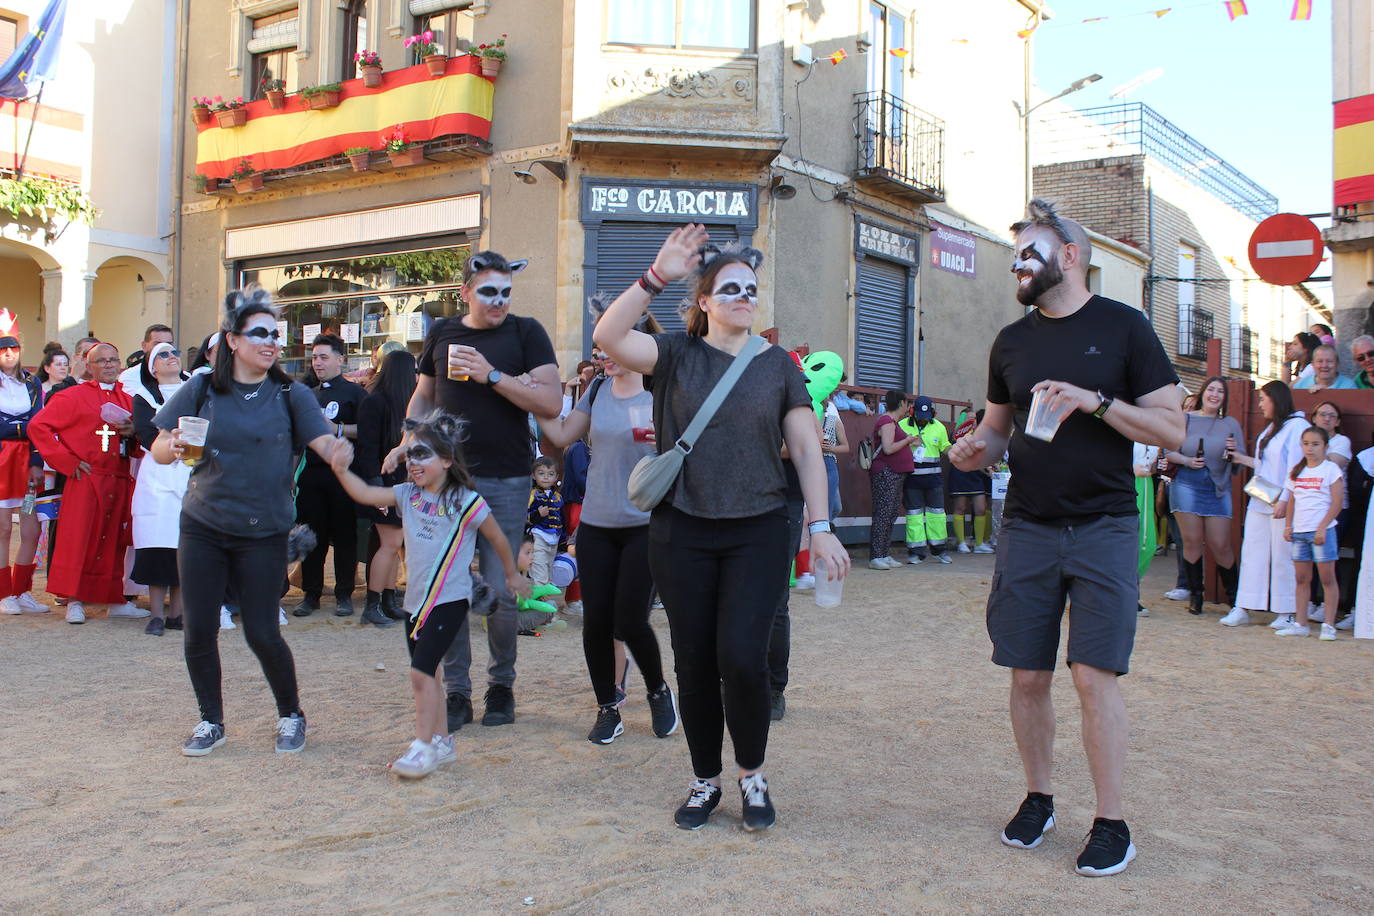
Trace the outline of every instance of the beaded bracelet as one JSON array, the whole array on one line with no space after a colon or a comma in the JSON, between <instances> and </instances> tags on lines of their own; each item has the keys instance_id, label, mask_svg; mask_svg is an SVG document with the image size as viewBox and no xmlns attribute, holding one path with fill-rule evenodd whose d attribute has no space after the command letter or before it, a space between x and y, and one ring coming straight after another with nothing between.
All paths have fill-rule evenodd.
<instances>
[{"instance_id":1,"label":"beaded bracelet","mask_svg":"<svg viewBox=\"0 0 1374 916\"><path fill-rule=\"evenodd\" d=\"M652 296L657 296L662 294L664 290L662 286L657 286L650 280L647 271L637 281L640 286Z\"/></svg>"}]
</instances>

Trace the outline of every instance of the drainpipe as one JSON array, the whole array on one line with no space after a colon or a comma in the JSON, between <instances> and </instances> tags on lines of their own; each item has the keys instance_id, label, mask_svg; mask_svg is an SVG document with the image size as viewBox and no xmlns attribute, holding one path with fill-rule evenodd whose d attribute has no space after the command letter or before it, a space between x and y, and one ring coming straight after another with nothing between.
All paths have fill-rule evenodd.
<instances>
[{"instance_id":1,"label":"drainpipe","mask_svg":"<svg viewBox=\"0 0 1374 916\"><path fill-rule=\"evenodd\" d=\"M182 285L183 269L182 246L185 152L185 122L188 94L188 49L190 0L177 0L176 25L176 41L175 98L172 116L177 139L175 145L172 194L171 199L173 207L172 236L169 252L172 260L172 280L171 289L173 297L172 324L176 338L180 341L182 334Z\"/></svg>"}]
</instances>

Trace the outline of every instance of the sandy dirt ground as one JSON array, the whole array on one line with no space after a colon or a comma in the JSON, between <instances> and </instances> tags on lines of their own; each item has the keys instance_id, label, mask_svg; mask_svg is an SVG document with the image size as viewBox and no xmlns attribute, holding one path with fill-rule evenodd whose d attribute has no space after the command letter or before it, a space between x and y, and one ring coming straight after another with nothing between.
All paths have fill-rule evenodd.
<instances>
[{"instance_id":1,"label":"sandy dirt ground","mask_svg":"<svg viewBox=\"0 0 1374 916\"><path fill-rule=\"evenodd\" d=\"M818 610L808 594L794 592L794 646L787 718L773 729L767 771L780 816L776 828L760 836L743 833L733 786L707 829L690 834L670 825L691 774L683 734L654 739L640 681L633 680L624 736L606 748L584 740L594 717L577 628L521 641L515 726L467 726L458 735L459 762L418 783L402 783L384 768L410 740L411 714L403 636L323 614L288 627L311 731L304 754L273 754L274 704L239 630L222 634L229 743L206 759L182 758L177 747L198 720L176 635L145 637L142 622L102 619L70 627L58 613L0 619L0 910L6 913L299 912L614 913L876 913L985 912L1348 913L1374 911L1374 849L1368 831L1374 804L1370 642L1278 639L1263 624L1232 631L1157 596L1172 585L1173 558L1155 564L1146 589L1153 615L1140 623L1133 673L1122 683L1133 720L1127 811L1140 856L1126 873L1106 880L1077 878L1071 868L1094 811L1091 786L1079 743L1078 706L1065 671L1058 678L1057 831L1037 851L1008 850L996 837L1025 792L1006 717L1007 677L991 665L982 614L993 559L961 555L954 564L879 572L856 568L840 610ZM666 651L667 627L658 611L654 620Z\"/></svg>"}]
</instances>

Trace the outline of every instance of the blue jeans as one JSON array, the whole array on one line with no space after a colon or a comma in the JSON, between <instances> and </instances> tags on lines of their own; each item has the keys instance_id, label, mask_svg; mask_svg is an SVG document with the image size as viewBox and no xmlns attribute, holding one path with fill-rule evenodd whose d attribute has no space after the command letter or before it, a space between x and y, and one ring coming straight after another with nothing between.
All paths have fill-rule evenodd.
<instances>
[{"instance_id":1,"label":"blue jeans","mask_svg":"<svg viewBox=\"0 0 1374 916\"><path fill-rule=\"evenodd\" d=\"M828 519L832 522L840 513L842 506L840 494L840 481L837 456L828 453L823 456L828 485Z\"/></svg>"},{"instance_id":2,"label":"blue jeans","mask_svg":"<svg viewBox=\"0 0 1374 916\"><path fill-rule=\"evenodd\" d=\"M491 660L488 670L489 684L511 687L514 683L517 646L518 615L515 599L507 587L503 564L488 539L479 533L477 545L480 575L499 595L496 609L487 619L487 637ZM494 519L509 543L513 555L518 551L522 540L531 484L528 477L495 478L474 477L476 491L486 500ZM472 659L469 630L470 615L464 614L451 647L443 659L444 677L447 692L471 696L470 668ZM413 570L410 575L428 575L428 570Z\"/></svg>"}]
</instances>

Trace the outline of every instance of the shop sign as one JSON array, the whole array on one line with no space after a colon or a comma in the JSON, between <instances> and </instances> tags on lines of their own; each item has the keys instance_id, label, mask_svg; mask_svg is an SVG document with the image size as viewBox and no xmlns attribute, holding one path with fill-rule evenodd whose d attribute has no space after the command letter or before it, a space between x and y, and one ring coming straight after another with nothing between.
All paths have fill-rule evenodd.
<instances>
[{"instance_id":1,"label":"shop sign","mask_svg":"<svg viewBox=\"0 0 1374 916\"><path fill-rule=\"evenodd\" d=\"M871 254L912 266L917 266L919 243L917 237L860 221L858 225L858 247L861 252Z\"/></svg>"},{"instance_id":2,"label":"shop sign","mask_svg":"<svg viewBox=\"0 0 1374 916\"><path fill-rule=\"evenodd\" d=\"M583 188L583 220L616 219L638 219L666 221L757 224L757 189L751 186L696 185L673 183L621 183L586 181Z\"/></svg>"},{"instance_id":3,"label":"shop sign","mask_svg":"<svg viewBox=\"0 0 1374 916\"><path fill-rule=\"evenodd\" d=\"M930 236L931 263L933 267L969 278L976 278L975 262L976 244L975 237L970 233L955 230L932 221L932 229Z\"/></svg>"},{"instance_id":4,"label":"shop sign","mask_svg":"<svg viewBox=\"0 0 1374 916\"><path fill-rule=\"evenodd\" d=\"M303 342L306 346L310 346L313 341L321 332L321 324L317 323L303 325Z\"/></svg>"}]
</instances>

